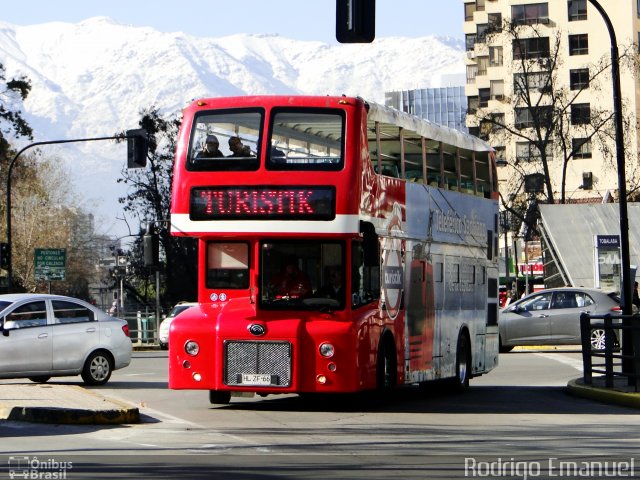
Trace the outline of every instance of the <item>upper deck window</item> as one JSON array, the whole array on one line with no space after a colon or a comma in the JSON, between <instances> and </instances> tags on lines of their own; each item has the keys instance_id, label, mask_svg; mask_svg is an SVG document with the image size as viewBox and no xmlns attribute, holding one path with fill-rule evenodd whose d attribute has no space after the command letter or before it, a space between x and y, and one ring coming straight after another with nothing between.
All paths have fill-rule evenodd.
<instances>
[{"instance_id":1,"label":"upper deck window","mask_svg":"<svg viewBox=\"0 0 640 480\"><path fill-rule=\"evenodd\" d=\"M192 131L187 169L194 171L223 171L227 170L240 171L258 170L259 164L259 156L260 134L262 130L264 115L264 109L234 109L203 112L196 115Z\"/></svg>"},{"instance_id":2,"label":"upper deck window","mask_svg":"<svg viewBox=\"0 0 640 480\"><path fill-rule=\"evenodd\" d=\"M344 163L344 134L345 116L343 111L332 109L275 108L272 112L270 130L270 149L267 153L267 168L273 170L341 170Z\"/></svg>"}]
</instances>

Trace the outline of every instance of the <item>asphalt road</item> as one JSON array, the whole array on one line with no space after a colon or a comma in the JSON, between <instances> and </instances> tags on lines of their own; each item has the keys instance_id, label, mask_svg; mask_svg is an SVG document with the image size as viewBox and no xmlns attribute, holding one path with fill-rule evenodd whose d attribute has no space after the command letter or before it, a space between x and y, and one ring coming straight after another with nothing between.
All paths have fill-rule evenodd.
<instances>
[{"instance_id":1,"label":"asphalt road","mask_svg":"<svg viewBox=\"0 0 640 480\"><path fill-rule=\"evenodd\" d=\"M1 453L7 457L49 459L57 462L75 461L75 470L69 468L66 478L155 478L386 478L462 478L466 477L546 478L542 472L564 478L584 478L589 471L568 470L589 461L608 459L617 476L624 476L625 461L640 476L640 411L568 396L564 388L569 380L580 376L580 354L574 351L531 351L502 354L499 367L488 375L472 380L469 391L461 395L444 394L436 385L426 389L408 388L398 391L392 401L385 404L374 402L371 395L327 399L313 404L294 395L232 399L230 406L210 406L207 391L173 391L166 388L166 352L136 352L131 367L115 372L108 386L94 389L101 394L138 405L144 418L142 424L111 427L36 425L13 422L0 422ZM79 383L79 378L64 378L60 382ZM4 460L0 457L0 479Z\"/></svg>"}]
</instances>

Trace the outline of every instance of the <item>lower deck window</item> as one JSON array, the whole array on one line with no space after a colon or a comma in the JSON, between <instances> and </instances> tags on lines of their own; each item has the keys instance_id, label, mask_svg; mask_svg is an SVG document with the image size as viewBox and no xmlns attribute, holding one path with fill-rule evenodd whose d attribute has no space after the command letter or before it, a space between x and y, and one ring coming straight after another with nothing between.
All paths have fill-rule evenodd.
<instances>
[{"instance_id":1,"label":"lower deck window","mask_svg":"<svg viewBox=\"0 0 640 480\"><path fill-rule=\"evenodd\" d=\"M242 242L210 242L207 246L207 254L206 287L212 289L245 289L249 288L249 247L248 243Z\"/></svg>"}]
</instances>

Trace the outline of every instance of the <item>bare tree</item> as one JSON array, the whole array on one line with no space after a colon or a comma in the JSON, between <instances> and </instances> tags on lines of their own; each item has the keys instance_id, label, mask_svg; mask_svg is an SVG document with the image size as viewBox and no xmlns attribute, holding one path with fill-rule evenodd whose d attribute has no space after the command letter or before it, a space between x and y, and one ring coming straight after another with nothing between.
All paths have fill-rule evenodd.
<instances>
[{"instance_id":1,"label":"bare tree","mask_svg":"<svg viewBox=\"0 0 640 480\"><path fill-rule=\"evenodd\" d=\"M569 70L564 66L562 31L552 31L538 25L525 25L518 23L504 22L493 26L485 33L489 49L500 48L513 54L509 69L512 83L504 86L500 96L488 89L481 89L476 103L470 102L469 122L478 126L479 135L495 146L510 148L509 152L513 155L508 163L510 169L502 203L507 209L513 209L519 217L523 217L522 202L516 202L514 209L511 201L521 194L525 176L539 173L544 182L544 201L548 203L567 203L567 171L572 162L578 159L591 157L592 149L597 148L608 163L605 167L615 171L615 129L612 110L601 108L585 102L583 91L599 92L610 83L610 59L605 57L596 63ZM626 128L635 128L635 116L625 113ZM629 59L636 56L633 47L626 47L621 56ZM627 155L628 165L637 165L631 155ZM637 184L638 174L630 176ZM629 148L627 152L636 152L635 148ZM496 103L491 104L490 100L500 100Z\"/></svg>"}]
</instances>

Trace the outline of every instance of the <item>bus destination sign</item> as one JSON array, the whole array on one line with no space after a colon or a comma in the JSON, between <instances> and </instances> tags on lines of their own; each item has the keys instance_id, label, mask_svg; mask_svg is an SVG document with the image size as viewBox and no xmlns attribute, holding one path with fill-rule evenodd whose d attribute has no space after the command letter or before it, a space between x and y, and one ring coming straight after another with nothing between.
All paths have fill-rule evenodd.
<instances>
[{"instance_id":1,"label":"bus destination sign","mask_svg":"<svg viewBox=\"0 0 640 480\"><path fill-rule=\"evenodd\" d=\"M239 220L250 219L259 220L286 219L309 220L331 220L335 218L335 188L331 186L263 186L237 187L196 187L191 190L190 207L190 220L207 220L230 219Z\"/></svg>"}]
</instances>

